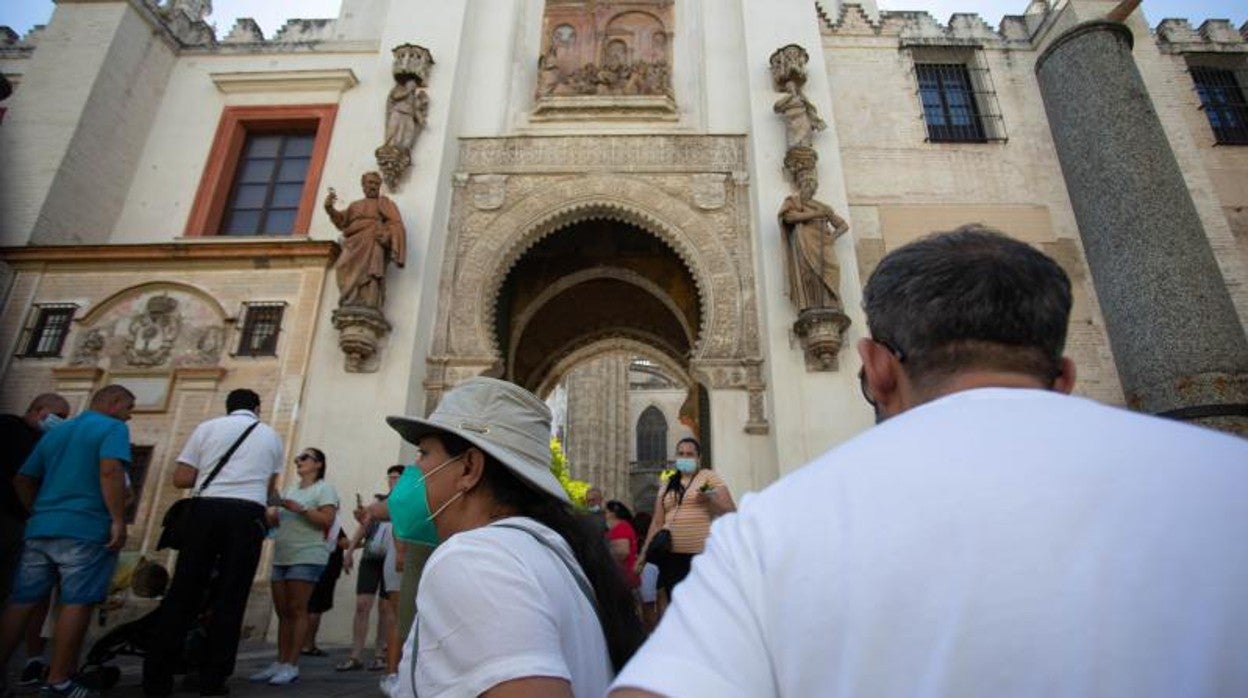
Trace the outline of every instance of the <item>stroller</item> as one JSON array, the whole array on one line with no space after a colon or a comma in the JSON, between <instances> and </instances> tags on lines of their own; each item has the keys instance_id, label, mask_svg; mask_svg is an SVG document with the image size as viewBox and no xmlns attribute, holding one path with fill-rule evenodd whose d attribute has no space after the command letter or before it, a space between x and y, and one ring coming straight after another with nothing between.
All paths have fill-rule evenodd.
<instances>
[{"instance_id":1,"label":"stroller","mask_svg":"<svg viewBox=\"0 0 1248 698\"><path fill-rule=\"evenodd\" d=\"M156 634L160 608L156 608L135 620L121 624L106 633L93 643L76 678L82 685L95 690L108 690L120 681L121 669L110 663L119 657L145 657L149 646ZM184 674L192 672L199 666L204 646L206 618L217 584L209 582L198 621L188 633L181 660L174 673ZM169 583L169 575L163 566L140 559L128 586L138 598L155 598L163 596ZM100 611L102 623L104 611Z\"/></svg>"}]
</instances>

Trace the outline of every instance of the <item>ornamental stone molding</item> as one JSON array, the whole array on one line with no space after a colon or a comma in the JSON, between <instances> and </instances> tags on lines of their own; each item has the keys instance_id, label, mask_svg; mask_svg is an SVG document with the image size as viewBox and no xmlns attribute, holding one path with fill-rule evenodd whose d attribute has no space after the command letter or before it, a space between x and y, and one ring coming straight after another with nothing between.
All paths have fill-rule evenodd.
<instances>
[{"instance_id":1,"label":"ornamental stone molding","mask_svg":"<svg viewBox=\"0 0 1248 698\"><path fill-rule=\"evenodd\" d=\"M746 170L745 138L728 136L575 136L462 139L457 182L479 181L478 175L506 176L506 195L496 209L481 210L474 187L454 187L447 251L440 277L436 328L425 383L428 408L432 408L445 390L474 375L504 375L508 358L500 345L510 339L495 336L497 300L509 272L535 243L570 225L593 219L628 223L663 241L687 269L696 286L702 326L687 328L694 339L689 356L671 358L686 363L688 372L711 389L749 390L753 396L749 423L756 434L765 429L758 314L746 179L731 175ZM705 186L709 176L720 183L724 203L710 210L698 204L696 190ZM562 361L585 347L580 341L547 361L548 372L535 381L545 385ZM586 337L592 343L614 338ZM639 341L638 336L614 339Z\"/></svg>"}]
</instances>

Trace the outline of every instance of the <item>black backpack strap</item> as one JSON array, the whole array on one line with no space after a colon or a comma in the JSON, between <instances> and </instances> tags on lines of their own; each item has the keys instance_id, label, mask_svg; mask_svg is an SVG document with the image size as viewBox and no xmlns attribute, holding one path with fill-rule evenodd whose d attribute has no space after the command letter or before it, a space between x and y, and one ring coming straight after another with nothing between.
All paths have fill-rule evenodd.
<instances>
[{"instance_id":1,"label":"black backpack strap","mask_svg":"<svg viewBox=\"0 0 1248 698\"><path fill-rule=\"evenodd\" d=\"M219 460L205 479L203 483L197 490L193 496L199 496L208 486L219 473L241 444L256 427L260 420L256 420L243 431L242 433Z\"/></svg>"}]
</instances>

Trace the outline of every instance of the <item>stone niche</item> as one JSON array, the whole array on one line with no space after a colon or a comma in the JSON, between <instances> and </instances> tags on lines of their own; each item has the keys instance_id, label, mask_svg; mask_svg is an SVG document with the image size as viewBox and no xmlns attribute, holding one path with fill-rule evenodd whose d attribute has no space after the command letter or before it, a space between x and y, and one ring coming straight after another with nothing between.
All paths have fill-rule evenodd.
<instances>
[{"instance_id":1,"label":"stone niche","mask_svg":"<svg viewBox=\"0 0 1248 698\"><path fill-rule=\"evenodd\" d=\"M533 115L533 121L676 120L677 115L672 83L673 4L671 0L547 0L543 20L543 32Z\"/></svg>"}]
</instances>

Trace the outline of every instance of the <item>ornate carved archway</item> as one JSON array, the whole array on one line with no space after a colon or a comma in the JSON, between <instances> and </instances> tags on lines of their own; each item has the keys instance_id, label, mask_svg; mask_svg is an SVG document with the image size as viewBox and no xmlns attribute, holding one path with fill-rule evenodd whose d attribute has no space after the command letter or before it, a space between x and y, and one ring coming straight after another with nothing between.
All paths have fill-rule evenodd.
<instances>
[{"instance_id":1,"label":"ornate carved archway","mask_svg":"<svg viewBox=\"0 0 1248 698\"><path fill-rule=\"evenodd\" d=\"M504 375L510 338L497 336L499 295L508 274L533 247L556 232L589 221L612 221L638 229L662 241L681 262L696 288L699 323L687 328L691 340L687 357L689 374L709 388L747 390L751 396L747 431L766 431L753 257L746 192L744 139L731 137L611 136L464 140L461 144L461 173L456 176L448 244L441 271L437 317L426 379L427 410L432 408L444 390L475 374ZM644 288L645 281L618 279Z\"/></svg>"}]
</instances>

